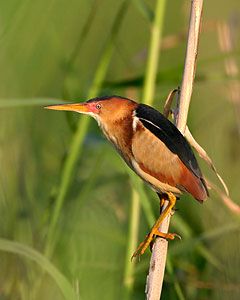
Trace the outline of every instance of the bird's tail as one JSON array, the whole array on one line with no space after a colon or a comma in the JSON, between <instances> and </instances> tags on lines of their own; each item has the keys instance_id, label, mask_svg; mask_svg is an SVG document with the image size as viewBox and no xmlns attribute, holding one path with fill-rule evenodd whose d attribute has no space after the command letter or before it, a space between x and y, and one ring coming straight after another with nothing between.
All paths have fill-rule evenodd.
<instances>
[{"instance_id":1,"label":"bird's tail","mask_svg":"<svg viewBox=\"0 0 240 300\"><path fill-rule=\"evenodd\" d=\"M206 200L209 195L205 180L201 177L197 177L196 175L191 172L186 168L184 171L184 176L182 177L181 184L187 192L191 194L197 201L202 202Z\"/></svg>"}]
</instances>

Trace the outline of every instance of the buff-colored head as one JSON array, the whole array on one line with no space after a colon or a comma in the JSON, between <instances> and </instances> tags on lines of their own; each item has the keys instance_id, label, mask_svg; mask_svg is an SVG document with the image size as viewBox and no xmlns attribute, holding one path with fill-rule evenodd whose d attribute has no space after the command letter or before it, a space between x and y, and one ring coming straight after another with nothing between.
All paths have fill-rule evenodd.
<instances>
[{"instance_id":1,"label":"buff-colored head","mask_svg":"<svg viewBox=\"0 0 240 300\"><path fill-rule=\"evenodd\" d=\"M129 99L116 96L107 97L95 98L83 103L65 104L55 105L51 105L44 108L55 110L72 111L80 113L89 115L93 117L97 120L99 124L104 126L117 121L123 119L129 115L132 115L133 110L137 107L137 103Z\"/></svg>"}]
</instances>

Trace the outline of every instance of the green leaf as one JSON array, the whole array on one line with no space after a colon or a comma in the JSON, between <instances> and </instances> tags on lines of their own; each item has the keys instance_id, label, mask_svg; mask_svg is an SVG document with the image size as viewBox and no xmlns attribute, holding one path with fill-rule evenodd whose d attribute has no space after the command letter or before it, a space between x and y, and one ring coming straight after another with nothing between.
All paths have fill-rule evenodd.
<instances>
[{"instance_id":1,"label":"green leaf","mask_svg":"<svg viewBox=\"0 0 240 300\"><path fill-rule=\"evenodd\" d=\"M0 239L0 250L3 251L23 256L35 262L52 277L55 282L58 286L64 296L66 300L72 300L77 299L77 296L74 291L71 285L64 275L61 273L59 271L47 258L37 251L29 247L18 242L12 241L5 239Z\"/></svg>"}]
</instances>

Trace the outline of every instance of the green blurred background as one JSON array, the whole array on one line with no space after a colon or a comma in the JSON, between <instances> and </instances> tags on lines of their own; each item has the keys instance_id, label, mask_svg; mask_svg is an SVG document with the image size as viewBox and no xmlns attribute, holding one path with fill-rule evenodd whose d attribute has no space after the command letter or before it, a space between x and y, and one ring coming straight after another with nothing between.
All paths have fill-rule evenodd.
<instances>
[{"instance_id":1,"label":"green blurred background","mask_svg":"<svg viewBox=\"0 0 240 300\"><path fill-rule=\"evenodd\" d=\"M52 0L48 1L16 0L8 1L0 0L0 11L0 180L0 299L85 299L144 299L144 290L150 255L148 250L140 262L130 263L131 251L144 236L158 214L159 209L156 195L132 176L113 149L102 137L95 121L69 113L47 111L43 109L44 105L66 101L80 101L96 96L116 94L141 100L156 2L152 0L84 0ZM239 80L240 46L240 2L236 0L205 1L196 78L188 121L189 126L197 141L205 148L228 185L232 199L239 204L240 136L240 84ZM172 219L171 230L181 235L183 240L170 242L162 299L240 299L240 239L239 216L232 212L212 190L209 200L202 206L186 195L177 203L178 210ZM190 6L190 1L167 1L163 14L163 31L160 39L158 71L153 105L161 111L168 92L181 84ZM204 173L213 181L220 186L214 175L199 158Z\"/></svg>"}]
</instances>

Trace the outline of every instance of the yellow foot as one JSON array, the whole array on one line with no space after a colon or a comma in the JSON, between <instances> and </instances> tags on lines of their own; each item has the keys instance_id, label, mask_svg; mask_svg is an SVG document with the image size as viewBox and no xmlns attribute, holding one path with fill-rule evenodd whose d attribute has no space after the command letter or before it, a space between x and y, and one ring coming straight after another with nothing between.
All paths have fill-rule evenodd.
<instances>
[{"instance_id":1,"label":"yellow foot","mask_svg":"<svg viewBox=\"0 0 240 300\"><path fill-rule=\"evenodd\" d=\"M141 242L137 249L133 254L131 258L131 260L136 257L139 257L144 254L144 253L148 247L155 237L156 236L162 237L163 238L172 240L176 237L181 238L180 236L174 233L164 233L160 232L154 228L153 229L145 238L143 242Z\"/></svg>"},{"instance_id":2,"label":"yellow foot","mask_svg":"<svg viewBox=\"0 0 240 300\"><path fill-rule=\"evenodd\" d=\"M168 200L168 203L166 207L161 213L158 219L153 226L151 231L146 237L144 241L142 242L134 253L132 257L132 259L137 256L139 257L144 253L155 237L156 236L160 236L160 237L173 240L177 236L179 235L168 233L163 233L158 230L159 227L167 216L172 210L176 202L176 197L175 195L171 193L167 193L167 199L166 199L166 195L162 195L160 199L161 200L160 204L162 209L165 202L163 201Z\"/></svg>"}]
</instances>

